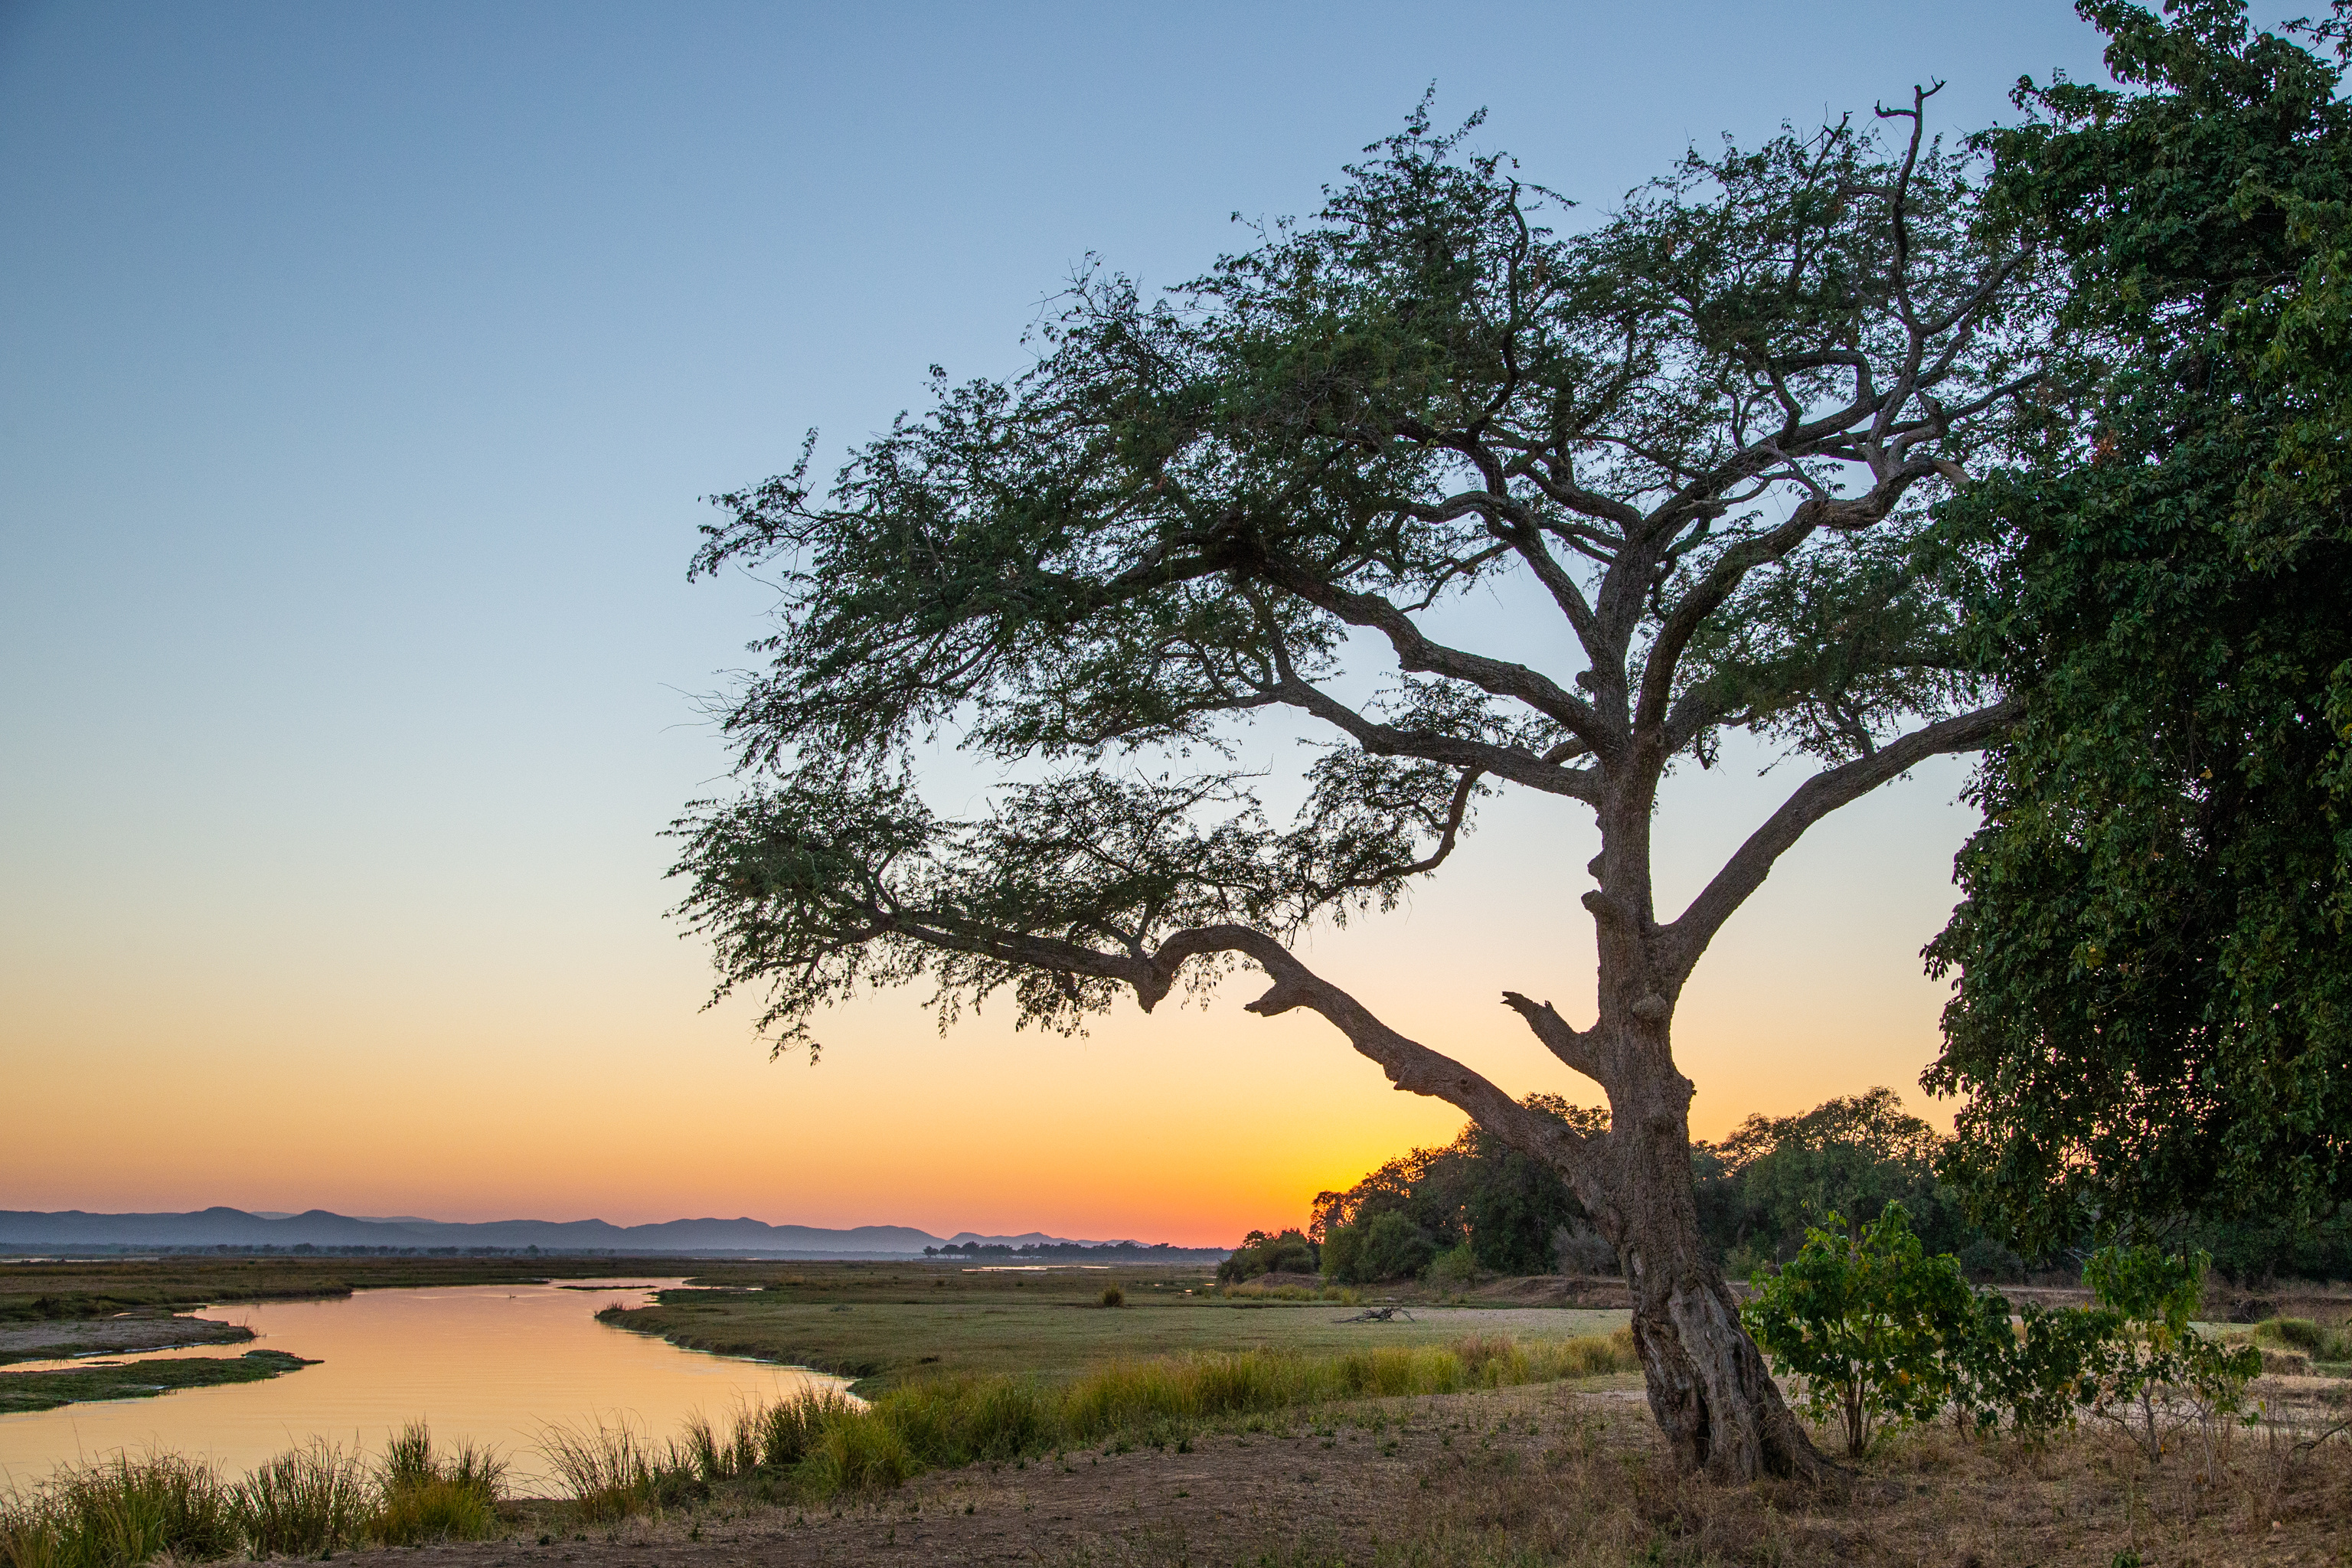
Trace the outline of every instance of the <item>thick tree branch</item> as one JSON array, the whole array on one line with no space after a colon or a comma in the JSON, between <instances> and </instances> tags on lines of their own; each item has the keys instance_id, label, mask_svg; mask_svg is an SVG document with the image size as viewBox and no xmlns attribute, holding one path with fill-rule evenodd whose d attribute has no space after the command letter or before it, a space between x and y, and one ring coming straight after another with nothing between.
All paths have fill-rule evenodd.
<instances>
[{"instance_id":1,"label":"thick tree branch","mask_svg":"<svg viewBox=\"0 0 2352 1568\"><path fill-rule=\"evenodd\" d=\"M1381 632L1389 641L1403 671L1433 673L1465 682L1495 695L1515 699L1567 727L1603 758L1615 750L1611 734L1591 705L1528 666L1454 648L1427 637L1400 608L1380 595L1347 590L1318 575L1286 563L1266 562L1255 571L1265 581L1351 624Z\"/></svg>"},{"instance_id":2,"label":"thick tree branch","mask_svg":"<svg viewBox=\"0 0 2352 1568\"><path fill-rule=\"evenodd\" d=\"M1579 1185L1591 1188L1591 1142L1556 1118L1523 1106L1476 1071L1390 1028L1348 993L1312 973L1273 937L1241 926L1218 926L1178 933L1160 947L1158 962L1170 975L1189 957L1221 952L1240 952L1265 970L1275 984L1246 1008L1265 1017L1302 1007L1318 1013L1342 1032L1360 1053L1375 1062L1399 1089L1444 1100L1528 1155L1580 1179Z\"/></svg>"},{"instance_id":3,"label":"thick tree branch","mask_svg":"<svg viewBox=\"0 0 2352 1568\"><path fill-rule=\"evenodd\" d=\"M2017 716L2013 703L2004 701L1941 721L1895 740L1870 755L1819 773L1807 781L1738 849L1679 918L1658 931L1657 947L1663 967L1678 986L1729 916L1762 884L1778 858L1794 845L1814 822L1933 755L1980 749L1997 737Z\"/></svg>"},{"instance_id":4,"label":"thick tree branch","mask_svg":"<svg viewBox=\"0 0 2352 1568\"><path fill-rule=\"evenodd\" d=\"M1506 991L1502 998L1506 1005L1520 1014L1543 1045L1566 1066L1605 1088L1609 1085L1592 1036L1568 1024L1549 1001L1536 1003L1520 993Z\"/></svg>"},{"instance_id":5,"label":"thick tree branch","mask_svg":"<svg viewBox=\"0 0 2352 1568\"><path fill-rule=\"evenodd\" d=\"M1147 1013L1171 991L1183 964L1196 958L1235 952L1256 963L1275 983L1245 1009L1267 1017L1302 1007L1316 1012L1341 1031L1359 1052L1377 1064L1399 1089L1445 1100L1527 1154L1568 1173L1591 1170L1591 1141L1557 1119L1528 1109L1475 1070L1391 1029L1351 995L1307 969L1275 936L1248 927L1223 924L1175 932L1149 957L1107 952L1052 938L983 929L950 918L889 921L897 931L939 946L1063 973L1096 975L1128 984Z\"/></svg>"},{"instance_id":6,"label":"thick tree branch","mask_svg":"<svg viewBox=\"0 0 2352 1568\"><path fill-rule=\"evenodd\" d=\"M1489 773L1534 789L1598 805L1600 782L1594 769L1564 767L1550 757L1444 731L1406 729L1381 723L1343 704L1297 675L1283 658L1280 682L1273 689L1273 700L1297 708L1343 731L1366 751L1380 755L1402 755Z\"/></svg>"}]
</instances>

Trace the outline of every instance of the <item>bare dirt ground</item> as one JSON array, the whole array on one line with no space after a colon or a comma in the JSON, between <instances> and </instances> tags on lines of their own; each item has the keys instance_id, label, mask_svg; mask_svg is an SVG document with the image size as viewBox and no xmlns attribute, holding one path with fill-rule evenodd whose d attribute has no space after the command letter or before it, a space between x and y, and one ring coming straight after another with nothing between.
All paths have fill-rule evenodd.
<instances>
[{"instance_id":1,"label":"bare dirt ground","mask_svg":"<svg viewBox=\"0 0 2352 1568\"><path fill-rule=\"evenodd\" d=\"M159 1310L142 1310L100 1318L0 1321L0 1364L109 1353L152 1351L189 1346L241 1342L256 1337L250 1329L226 1322Z\"/></svg>"},{"instance_id":2,"label":"bare dirt ground","mask_svg":"<svg viewBox=\"0 0 2352 1568\"><path fill-rule=\"evenodd\" d=\"M1721 1489L1673 1473L1636 1388L1583 1384L1366 1404L1271 1430L1196 1437L1188 1451L1148 1448L931 1474L870 1500L813 1511L724 1501L614 1526L563 1526L545 1505L509 1541L423 1550L447 1568L714 1568L720 1564L857 1565L1037 1563L1055 1568L1180 1568L1226 1563L1310 1568L1343 1563L1457 1568L1546 1563L1864 1563L1916 1568L1992 1568L2011 1564L2315 1564L2352 1563L2352 1447L2342 1436L2299 1453L2289 1441L2239 1434L2223 1467L2200 1479L2196 1461L2178 1455L2153 1469L2120 1441L2094 1433L2041 1450L1964 1443L1941 1429L1916 1433L1826 1491L1783 1484ZM415 1560L417 1551L378 1551L339 1560L373 1568Z\"/></svg>"}]
</instances>

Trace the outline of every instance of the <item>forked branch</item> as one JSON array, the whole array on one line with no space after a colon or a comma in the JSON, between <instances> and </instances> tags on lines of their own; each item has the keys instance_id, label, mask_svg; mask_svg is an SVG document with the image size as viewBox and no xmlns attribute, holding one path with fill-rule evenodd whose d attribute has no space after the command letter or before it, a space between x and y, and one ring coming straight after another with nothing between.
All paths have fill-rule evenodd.
<instances>
[{"instance_id":1,"label":"forked branch","mask_svg":"<svg viewBox=\"0 0 2352 1568\"><path fill-rule=\"evenodd\" d=\"M2016 718L2017 707L2007 700L1946 719L1892 741L1871 754L1814 775L1794 792L1738 848L1678 919L1660 931L1660 948L1668 972L1678 983L1687 976L1724 921L1763 883L1774 863L1819 819L1932 756L1979 749L1996 738Z\"/></svg>"},{"instance_id":2,"label":"forked branch","mask_svg":"<svg viewBox=\"0 0 2352 1568\"><path fill-rule=\"evenodd\" d=\"M1569 1025L1549 1001L1538 1004L1520 993L1506 991L1502 998L1505 1004L1518 1012L1543 1045L1566 1066L1606 1088L1608 1083L1591 1036Z\"/></svg>"}]
</instances>

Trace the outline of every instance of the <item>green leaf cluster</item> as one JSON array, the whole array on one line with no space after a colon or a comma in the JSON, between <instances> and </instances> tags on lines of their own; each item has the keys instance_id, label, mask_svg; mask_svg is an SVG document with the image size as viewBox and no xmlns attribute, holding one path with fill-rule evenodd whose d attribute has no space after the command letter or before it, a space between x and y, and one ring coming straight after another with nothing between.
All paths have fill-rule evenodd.
<instances>
[{"instance_id":1,"label":"green leaf cluster","mask_svg":"<svg viewBox=\"0 0 2352 1568\"><path fill-rule=\"evenodd\" d=\"M1953 1397L1956 1381L1948 1348L1965 1340L1977 1322L1974 1299L1956 1260L1948 1255L1927 1256L1900 1204L1889 1205L1879 1218L1849 1234L1842 1216L1829 1215L1826 1226L1811 1228L1797 1257L1779 1270L1742 1311L1746 1324L1780 1374L1802 1379L1804 1406L1816 1418L1840 1424L1849 1456L1862 1457L1885 1432L1934 1417Z\"/></svg>"},{"instance_id":2,"label":"green leaf cluster","mask_svg":"<svg viewBox=\"0 0 2352 1568\"><path fill-rule=\"evenodd\" d=\"M1942 509L1956 535L2000 542L1969 625L2023 712L1974 786L1987 820L1958 858L1961 905L1927 952L1931 973L1958 977L1929 1088L1963 1098L1948 1173L2030 1248L2203 1218L2300 1221L2352 1198L2352 107L2320 42L2343 43L2345 7L2305 45L2251 28L2235 0L2183 0L2163 17L2105 0L2080 8L2108 33L2116 89L2063 81L2019 88L2028 122L1984 138L1995 162L1984 221L2040 238L2049 263L2056 375L2029 457Z\"/></svg>"},{"instance_id":3,"label":"green leaf cluster","mask_svg":"<svg viewBox=\"0 0 2352 1568\"><path fill-rule=\"evenodd\" d=\"M2240 1408L2245 1386L2261 1370L2260 1352L2252 1344L2230 1346L2195 1331L2190 1320L2200 1305L2201 1280L2211 1261L2204 1252L2170 1253L2145 1246L2101 1248L2085 1263L2084 1277L2096 1302L2126 1321L2129 1331L2109 1341L2084 1403L2137 1441L2152 1462L2160 1458L2189 1426L2228 1417Z\"/></svg>"}]
</instances>

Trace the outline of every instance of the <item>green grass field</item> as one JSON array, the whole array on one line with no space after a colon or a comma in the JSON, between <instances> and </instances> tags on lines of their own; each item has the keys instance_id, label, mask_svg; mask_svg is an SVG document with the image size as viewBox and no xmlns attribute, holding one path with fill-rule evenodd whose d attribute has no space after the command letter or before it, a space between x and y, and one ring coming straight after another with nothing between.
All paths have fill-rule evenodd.
<instances>
[{"instance_id":1,"label":"green grass field","mask_svg":"<svg viewBox=\"0 0 2352 1568\"><path fill-rule=\"evenodd\" d=\"M1194 1271L1058 1269L1039 1273L981 1273L951 1268L881 1265L832 1265L760 1269L741 1264L697 1275L699 1287L665 1292L656 1306L601 1313L604 1321L695 1349L803 1365L857 1379L856 1392L866 1395L939 1373L1031 1373L1063 1379L1120 1362L1198 1352L1290 1351L1318 1356L1377 1347L1450 1344L1478 1331L1507 1332L1527 1341L1606 1335L1627 1321L1624 1311L1412 1306L1413 1321L1342 1322L1360 1308L1338 1302L1251 1300L1211 1293L1207 1276ZM1126 1304L1106 1309L1098 1300L1108 1286L1118 1287Z\"/></svg>"}]
</instances>

